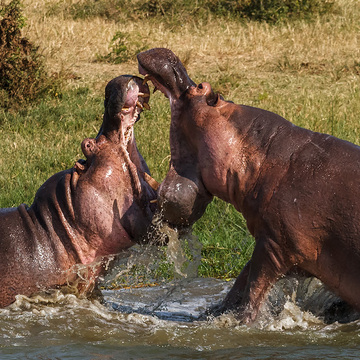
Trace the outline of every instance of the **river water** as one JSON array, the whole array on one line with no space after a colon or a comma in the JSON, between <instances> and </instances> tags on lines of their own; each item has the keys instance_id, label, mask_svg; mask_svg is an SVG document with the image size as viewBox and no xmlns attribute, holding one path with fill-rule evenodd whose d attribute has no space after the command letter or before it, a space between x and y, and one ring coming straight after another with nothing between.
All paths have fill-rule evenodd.
<instances>
[{"instance_id":1,"label":"river water","mask_svg":"<svg viewBox=\"0 0 360 360\"><path fill-rule=\"evenodd\" d=\"M249 327L240 324L231 313L215 318L200 317L208 307L221 301L234 282L200 277L183 273L178 279L163 282L154 286L120 288L115 290L102 290L103 301L82 299L70 294L66 295L58 290L51 291L29 298L18 296L17 301L5 309L0 309L0 359L107 359L298 359L360 359L360 322L358 314L340 304L335 296L327 291L319 281L313 278L287 277L281 280L273 287L255 323ZM108 283L109 279L123 272L121 260L103 282ZM129 256L130 263L134 261L134 256Z\"/></svg>"}]
</instances>

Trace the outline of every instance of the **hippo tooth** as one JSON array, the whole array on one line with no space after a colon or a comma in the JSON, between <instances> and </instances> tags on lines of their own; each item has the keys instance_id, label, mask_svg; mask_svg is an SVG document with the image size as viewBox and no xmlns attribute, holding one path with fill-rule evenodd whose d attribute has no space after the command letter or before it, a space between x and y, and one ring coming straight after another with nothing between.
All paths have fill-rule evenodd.
<instances>
[{"instance_id":1,"label":"hippo tooth","mask_svg":"<svg viewBox=\"0 0 360 360\"><path fill-rule=\"evenodd\" d=\"M146 110L151 110L151 108L149 104L148 103L144 103L143 106Z\"/></svg>"},{"instance_id":2,"label":"hippo tooth","mask_svg":"<svg viewBox=\"0 0 360 360\"><path fill-rule=\"evenodd\" d=\"M150 79L149 80L150 75L146 74L144 77L143 81L143 85L145 85Z\"/></svg>"},{"instance_id":3,"label":"hippo tooth","mask_svg":"<svg viewBox=\"0 0 360 360\"><path fill-rule=\"evenodd\" d=\"M138 97L146 97L144 98L150 97L150 94L149 93L145 93L139 92L138 95Z\"/></svg>"},{"instance_id":4,"label":"hippo tooth","mask_svg":"<svg viewBox=\"0 0 360 360\"><path fill-rule=\"evenodd\" d=\"M142 104L138 101L137 100L136 105L142 109L144 108Z\"/></svg>"},{"instance_id":5,"label":"hippo tooth","mask_svg":"<svg viewBox=\"0 0 360 360\"><path fill-rule=\"evenodd\" d=\"M160 185L155 179L151 177L148 173L144 172L143 175L145 181L151 186L153 190L157 191Z\"/></svg>"},{"instance_id":6,"label":"hippo tooth","mask_svg":"<svg viewBox=\"0 0 360 360\"><path fill-rule=\"evenodd\" d=\"M124 107L123 106L122 111L129 111L130 107Z\"/></svg>"}]
</instances>

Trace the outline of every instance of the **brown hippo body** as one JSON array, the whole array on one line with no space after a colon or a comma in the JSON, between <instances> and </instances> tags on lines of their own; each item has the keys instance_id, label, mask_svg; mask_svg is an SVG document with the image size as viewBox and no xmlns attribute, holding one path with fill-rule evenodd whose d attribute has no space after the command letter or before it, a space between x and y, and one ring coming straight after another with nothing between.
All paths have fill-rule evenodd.
<instances>
[{"instance_id":1,"label":"brown hippo body","mask_svg":"<svg viewBox=\"0 0 360 360\"><path fill-rule=\"evenodd\" d=\"M167 49L153 49L138 55L139 70L169 97L172 114L170 132L171 158L170 169L159 190L158 199L165 219L176 225L189 225L201 216L207 204L216 196L232 204L244 215L249 229L255 238L256 243L252 258L242 271L231 290L217 311L237 310L245 323L253 321L268 290L278 279L294 269L301 269L319 278L333 291L360 311L360 147L326 134L316 133L296 126L276 114L263 110L226 101L212 91L211 87L207 82L196 86L185 74L177 87L182 89L179 97L168 85L172 67L183 68L182 63ZM151 61L152 57L163 64L160 71L153 68Z\"/></svg>"},{"instance_id":2,"label":"brown hippo body","mask_svg":"<svg viewBox=\"0 0 360 360\"><path fill-rule=\"evenodd\" d=\"M133 126L149 93L147 86L142 84L142 79L135 77L121 76L114 79L107 85L105 93L105 110L102 128L96 139L85 139L82 144L82 149L87 161L79 160L73 168L58 173L49 178L39 189L31 206L21 205L17 208L0 209L0 306L4 307L14 301L17 294L30 295L40 290L66 284L77 280L77 272L76 265L89 265L80 276L86 276L78 291L86 291L92 284L109 256L117 253L131 246L143 236L155 210L150 201L156 198L156 192L145 180L149 171L137 148L133 132Z\"/></svg>"}]
</instances>

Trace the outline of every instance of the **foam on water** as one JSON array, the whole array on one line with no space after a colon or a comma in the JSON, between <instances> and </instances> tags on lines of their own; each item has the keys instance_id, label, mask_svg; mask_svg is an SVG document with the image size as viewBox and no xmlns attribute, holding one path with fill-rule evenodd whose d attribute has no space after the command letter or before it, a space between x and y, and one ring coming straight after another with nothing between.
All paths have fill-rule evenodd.
<instances>
[{"instance_id":1,"label":"foam on water","mask_svg":"<svg viewBox=\"0 0 360 360\"><path fill-rule=\"evenodd\" d=\"M279 313L273 311L272 304L267 302L261 310L259 320L251 327L241 325L233 314L225 314L220 317L199 321L198 317L207 308L222 299L233 283L215 279L195 278L191 280L178 280L159 286L144 288L132 288L116 290L103 290L104 303L93 300L82 299L70 294L64 295L59 290L30 298L19 296L14 304L0 311L0 335L1 347L34 347L41 343L45 347L51 347L63 344L95 344L107 348L118 346L130 347L147 346L164 346L202 351L251 347L309 346L309 344L319 346L332 345L350 346L360 345L360 321L354 321L347 324L334 323L329 325L308 311L303 310L288 297ZM275 292L281 288L275 287Z\"/></svg>"},{"instance_id":2,"label":"foam on water","mask_svg":"<svg viewBox=\"0 0 360 360\"><path fill-rule=\"evenodd\" d=\"M308 344L326 347L327 357L345 355L336 346L348 349L360 346L360 323L358 314L345 306L316 279L297 276L283 278L273 287L260 311L257 321L251 327L241 325L235 314L224 314L216 318L203 317L205 310L221 301L233 285L233 281L228 281L197 277L197 267L200 260L201 248L197 243L196 238L185 232L180 235L169 230L168 234L170 247L167 261L175 262L174 268L177 275L174 280L161 282L156 286L137 287L137 277L132 275L133 286L113 289L105 288L102 292L103 299L91 300L71 294L65 294L59 290L51 290L30 298L18 295L15 303L4 309L0 309L0 349L38 349L40 343L46 348L56 349L63 354L65 345L74 352L81 348L90 348L92 352L95 345L110 352L120 347L149 359L149 350L160 346L164 351L164 358L174 358L174 349L183 349L180 354L190 354L193 359L193 351L211 354L211 358L229 358L230 352L218 352L227 349L243 349L244 358L256 359L257 354L273 354L272 349L281 349L285 346L296 348L302 347L309 350L305 358L313 353ZM103 280L103 287L116 283L118 279L129 273L135 265L153 270L153 265L165 254L153 245L145 248L135 247L119 256L111 271ZM18 350L20 357L29 350ZM155 351L155 359L160 359L159 351Z\"/></svg>"}]
</instances>

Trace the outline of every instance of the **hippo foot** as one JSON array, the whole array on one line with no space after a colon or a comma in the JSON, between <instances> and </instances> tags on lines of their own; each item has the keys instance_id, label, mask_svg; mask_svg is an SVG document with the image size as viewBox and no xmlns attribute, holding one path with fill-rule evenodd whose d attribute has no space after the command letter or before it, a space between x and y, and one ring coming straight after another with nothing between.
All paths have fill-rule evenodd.
<instances>
[{"instance_id":1,"label":"hippo foot","mask_svg":"<svg viewBox=\"0 0 360 360\"><path fill-rule=\"evenodd\" d=\"M204 313L199 316L199 320L208 320L206 319L217 317L223 314L231 312L237 313L238 311L238 307L231 307L231 308L224 303L224 301L221 302L210 307L204 311Z\"/></svg>"},{"instance_id":2,"label":"hippo foot","mask_svg":"<svg viewBox=\"0 0 360 360\"><path fill-rule=\"evenodd\" d=\"M228 314L232 315L235 319L238 325L249 325L255 321L256 313L245 307L238 305L234 305L230 306L223 301L220 304L216 304L205 310L205 312L199 316L198 320L207 320L218 317L224 314Z\"/></svg>"},{"instance_id":3,"label":"hippo foot","mask_svg":"<svg viewBox=\"0 0 360 360\"><path fill-rule=\"evenodd\" d=\"M205 310L204 316L209 317L216 317L221 315L229 311L229 309L225 307L223 302L216 304Z\"/></svg>"}]
</instances>

